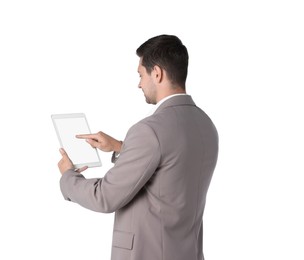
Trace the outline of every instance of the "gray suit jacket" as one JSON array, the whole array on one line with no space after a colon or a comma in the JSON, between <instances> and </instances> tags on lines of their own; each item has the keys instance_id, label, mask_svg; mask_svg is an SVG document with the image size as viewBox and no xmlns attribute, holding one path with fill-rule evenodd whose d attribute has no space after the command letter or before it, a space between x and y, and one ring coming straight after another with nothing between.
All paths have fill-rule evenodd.
<instances>
[{"instance_id":1,"label":"gray suit jacket","mask_svg":"<svg viewBox=\"0 0 304 260\"><path fill-rule=\"evenodd\" d=\"M120 156L113 167L100 179L85 179L84 176L71 170L67 171L61 178L61 189L65 199L73 201L89 209L99 212L115 212L115 217L112 246L112 260L203 260L202 239L202 220L207 192L217 160L218 148L218 137L216 129L209 117L201 109L197 108L189 95L171 97L159 106L153 115L142 120L130 128L124 141Z\"/></svg>"}]
</instances>

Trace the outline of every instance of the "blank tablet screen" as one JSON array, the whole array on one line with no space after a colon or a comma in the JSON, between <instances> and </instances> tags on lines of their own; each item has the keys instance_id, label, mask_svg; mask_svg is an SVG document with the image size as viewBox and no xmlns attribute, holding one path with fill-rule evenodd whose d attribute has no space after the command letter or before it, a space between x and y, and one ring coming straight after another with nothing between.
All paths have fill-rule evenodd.
<instances>
[{"instance_id":1,"label":"blank tablet screen","mask_svg":"<svg viewBox=\"0 0 304 260\"><path fill-rule=\"evenodd\" d=\"M52 115L52 118L61 147L63 147L72 161L75 167L78 168L84 166L93 167L97 166L101 166L101 162L98 153L96 149L91 147L84 139L79 139L75 137L78 134L87 134L91 133L86 119L85 115L81 113L77 113L73 114L62 114Z\"/></svg>"}]
</instances>

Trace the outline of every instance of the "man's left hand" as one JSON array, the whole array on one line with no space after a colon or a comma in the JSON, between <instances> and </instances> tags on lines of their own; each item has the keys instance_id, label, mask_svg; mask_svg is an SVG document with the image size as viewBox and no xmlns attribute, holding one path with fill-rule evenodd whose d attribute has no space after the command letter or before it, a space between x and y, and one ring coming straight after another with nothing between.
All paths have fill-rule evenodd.
<instances>
[{"instance_id":1,"label":"man's left hand","mask_svg":"<svg viewBox=\"0 0 304 260\"><path fill-rule=\"evenodd\" d=\"M73 169L71 170L75 170L75 168L72 162L68 156L68 155L64 149L63 148L59 148L61 149L59 150L62 156L62 158L58 163L58 167L61 173L62 174L63 174L68 170ZM80 173L88 168L89 167L85 166L81 168L76 170L76 171Z\"/></svg>"}]
</instances>

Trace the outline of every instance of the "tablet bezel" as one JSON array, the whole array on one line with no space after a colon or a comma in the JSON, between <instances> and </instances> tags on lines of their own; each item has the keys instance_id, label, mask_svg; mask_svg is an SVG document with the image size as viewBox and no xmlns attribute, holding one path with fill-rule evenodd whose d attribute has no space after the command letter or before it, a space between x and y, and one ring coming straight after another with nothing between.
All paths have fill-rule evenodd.
<instances>
[{"instance_id":1,"label":"tablet bezel","mask_svg":"<svg viewBox=\"0 0 304 260\"><path fill-rule=\"evenodd\" d=\"M88 134L92 133L91 132L86 116L84 113L67 113L63 114L52 114L51 116L56 133L58 139L61 147L62 147L65 149L66 149L63 144L61 135L57 126L56 121L58 119L63 119L78 118L82 118L85 120L87 128L88 128L89 132ZM102 165L97 149L92 147L93 151L95 151L97 156L98 161L88 162L78 163L74 164L74 166L77 170L78 169L84 166L93 167L98 167L102 166ZM85 134L83 133L78 133L81 134ZM69 155L68 151L67 152ZM71 159L73 162L72 158Z\"/></svg>"}]
</instances>

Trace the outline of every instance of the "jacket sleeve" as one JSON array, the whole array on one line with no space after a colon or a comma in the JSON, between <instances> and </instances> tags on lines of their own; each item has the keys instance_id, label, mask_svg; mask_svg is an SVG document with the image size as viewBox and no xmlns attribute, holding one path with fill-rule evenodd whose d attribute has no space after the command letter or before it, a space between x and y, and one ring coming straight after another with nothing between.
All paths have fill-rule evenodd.
<instances>
[{"instance_id":1,"label":"jacket sleeve","mask_svg":"<svg viewBox=\"0 0 304 260\"><path fill-rule=\"evenodd\" d=\"M159 164L160 158L160 146L156 135L152 128L143 123L138 123L130 128L124 141L120 156L114 166L105 174L104 178L86 179L82 174L69 170L62 175L60 182L61 191L65 199L79 204L84 207L94 211L106 213L114 212L129 203L147 182L155 172Z\"/></svg>"}]
</instances>

